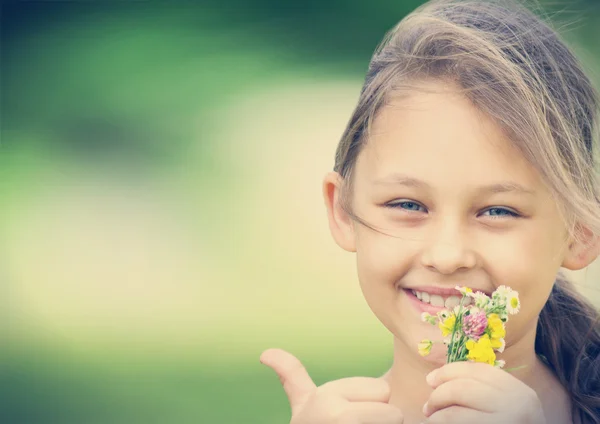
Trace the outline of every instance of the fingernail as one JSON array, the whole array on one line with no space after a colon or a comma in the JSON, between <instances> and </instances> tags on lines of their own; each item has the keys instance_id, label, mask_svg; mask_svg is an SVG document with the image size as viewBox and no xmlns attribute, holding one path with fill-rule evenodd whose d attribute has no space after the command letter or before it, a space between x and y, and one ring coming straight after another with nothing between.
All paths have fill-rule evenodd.
<instances>
[{"instance_id":1,"label":"fingernail","mask_svg":"<svg viewBox=\"0 0 600 424\"><path fill-rule=\"evenodd\" d=\"M436 371L435 369L434 371L430 372L426 377L426 382L430 385L432 385L434 382Z\"/></svg>"},{"instance_id":2,"label":"fingernail","mask_svg":"<svg viewBox=\"0 0 600 424\"><path fill-rule=\"evenodd\" d=\"M427 410L428 402L426 402L423 407L422 411L424 415L427 415Z\"/></svg>"}]
</instances>

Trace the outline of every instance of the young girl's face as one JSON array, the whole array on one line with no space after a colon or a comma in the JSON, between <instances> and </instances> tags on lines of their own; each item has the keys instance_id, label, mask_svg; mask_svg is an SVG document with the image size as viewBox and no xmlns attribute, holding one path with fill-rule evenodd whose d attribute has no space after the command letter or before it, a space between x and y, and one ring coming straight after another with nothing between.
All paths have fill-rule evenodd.
<instances>
[{"instance_id":1,"label":"young girl's face","mask_svg":"<svg viewBox=\"0 0 600 424\"><path fill-rule=\"evenodd\" d=\"M422 304L411 291L428 292L430 299L437 289L453 289L457 284L490 293L502 284L519 291L522 306L520 313L512 317L507 325L507 349L520 340L533 340L537 317L548 297L564 256L567 234L555 202L534 168L528 164L496 125L462 97L449 93L418 93L392 102L381 110L375 120L370 138L358 157L353 176L352 207L354 213L385 234L356 223L352 225L352 250L356 250L359 280L366 300L375 314L405 347L417 354L417 344L422 339L441 340L440 330L420 320L421 312L440 310ZM444 362L444 349L438 348L437 352L425 360ZM434 302L446 301L449 295L443 293Z\"/></svg>"}]
</instances>

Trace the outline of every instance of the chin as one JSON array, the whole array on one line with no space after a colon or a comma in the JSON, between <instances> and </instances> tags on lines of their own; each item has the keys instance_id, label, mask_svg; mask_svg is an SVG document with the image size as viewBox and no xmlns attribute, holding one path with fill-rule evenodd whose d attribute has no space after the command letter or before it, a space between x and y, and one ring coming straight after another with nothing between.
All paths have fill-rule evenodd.
<instances>
[{"instance_id":1,"label":"chin","mask_svg":"<svg viewBox=\"0 0 600 424\"><path fill-rule=\"evenodd\" d=\"M419 327L416 329L412 329L408 332L398 331L397 336L399 339L404 340L409 351L408 354L414 355L425 364L432 367L438 368L446 364L447 356L447 347L442 341L441 333L437 328L425 323L419 323ZM418 353L418 343L425 338L434 341L430 354L424 357Z\"/></svg>"},{"instance_id":2,"label":"chin","mask_svg":"<svg viewBox=\"0 0 600 424\"><path fill-rule=\"evenodd\" d=\"M424 361L436 367L440 367L446 364L446 357L447 347L442 344L435 344L432 348L431 353L427 356L423 357Z\"/></svg>"}]
</instances>

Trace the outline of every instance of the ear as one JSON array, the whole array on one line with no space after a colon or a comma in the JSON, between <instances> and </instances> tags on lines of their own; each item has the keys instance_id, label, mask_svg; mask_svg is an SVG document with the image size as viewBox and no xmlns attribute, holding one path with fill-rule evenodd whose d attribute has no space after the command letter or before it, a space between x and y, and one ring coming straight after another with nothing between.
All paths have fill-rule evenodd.
<instances>
[{"instance_id":1,"label":"ear","mask_svg":"<svg viewBox=\"0 0 600 424\"><path fill-rule=\"evenodd\" d=\"M351 252L356 252L355 234L353 225L353 221L346 211L342 208L341 201L341 193L343 178L336 172L330 172L324 177L323 184L323 195L327 211L330 230L333 237L336 243L345 250Z\"/></svg>"},{"instance_id":2,"label":"ear","mask_svg":"<svg viewBox=\"0 0 600 424\"><path fill-rule=\"evenodd\" d=\"M568 248L568 250L564 258L562 266L570 270L579 270L591 264L600 254L600 235L593 233L589 228L579 225L575 228L579 235L579 241L572 238Z\"/></svg>"}]
</instances>

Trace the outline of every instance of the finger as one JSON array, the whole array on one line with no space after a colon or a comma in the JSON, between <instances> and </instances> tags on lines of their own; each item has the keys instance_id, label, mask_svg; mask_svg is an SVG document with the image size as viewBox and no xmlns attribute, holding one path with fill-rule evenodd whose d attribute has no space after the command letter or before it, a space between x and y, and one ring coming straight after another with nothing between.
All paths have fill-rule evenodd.
<instances>
[{"instance_id":1,"label":"finger","mask_svg":"<svg viewBox=\"0 0 600 424\"><path fill-rule=\"evenodd\" d=\"M427 382L434 388L450 380L458 378L471 378L491 385L498 388L504 387L508 381L516 378L501 369L485 363L465 362L454 362L443 366L431 372L427 377Z\"/></svg>"},{"instance_id":2,"label":"finger","mask_svg":"<svg viewBox=\"0 0 600 424\"><path fill-rule=\"evenodd\" d=\"M489 385L470 378L458 378L437 386L431 394L423 409L424 416L429 416L440 410L454 405L464 407L483 412L492 412L498 410L498 406L494 404L494 399L499 398L500 391Z\"/></svg>"},{"instance_id":3,"label":"finger","mask_svg":"<svg viewBox=\"0 0 600 424\"><path fill-rule=\"evenodd\" d=\"M266 365L274 370L278 376L289 401L292 411L305 401L307 396L311 394L317 387L302 364L295 356L281 349L269 349L261 353L260 362Z\"/></svg>"},{"instance_id":4,"label":"finger","mask_svg":"<svg viewBox=\"0 0 600 424\"><path fill-rule=\"evenodd\" d=\"M337 422L357 424L402 424L404 419L400 409L392 405L386 403L370 402L358 402L354 403L350 403L341 416L337 418Z\"/></svg>"},{"instance_id":5,"label":"finger","mask_svg":"<svg viewBox=\"0 0 600 424\"><path fill-rule=\"evenodd\" d=\"M438 411L425 420L425 424L472 424L491 423L493 418L492 414L458 406L452 406Z\"/></svg>"},{"instance_id":6,"label":"finger","mask_svg":"<svg viewBox=\"0 0 600 424\"><path fill-rule=\"evenodd\" d=\"M319 387L319 391L339 396L350 402L379 402L388 403L390 396L390 386L388 382L379 378L361 377L350 377L328 382Z\"/></svg>"}]
</instances>

